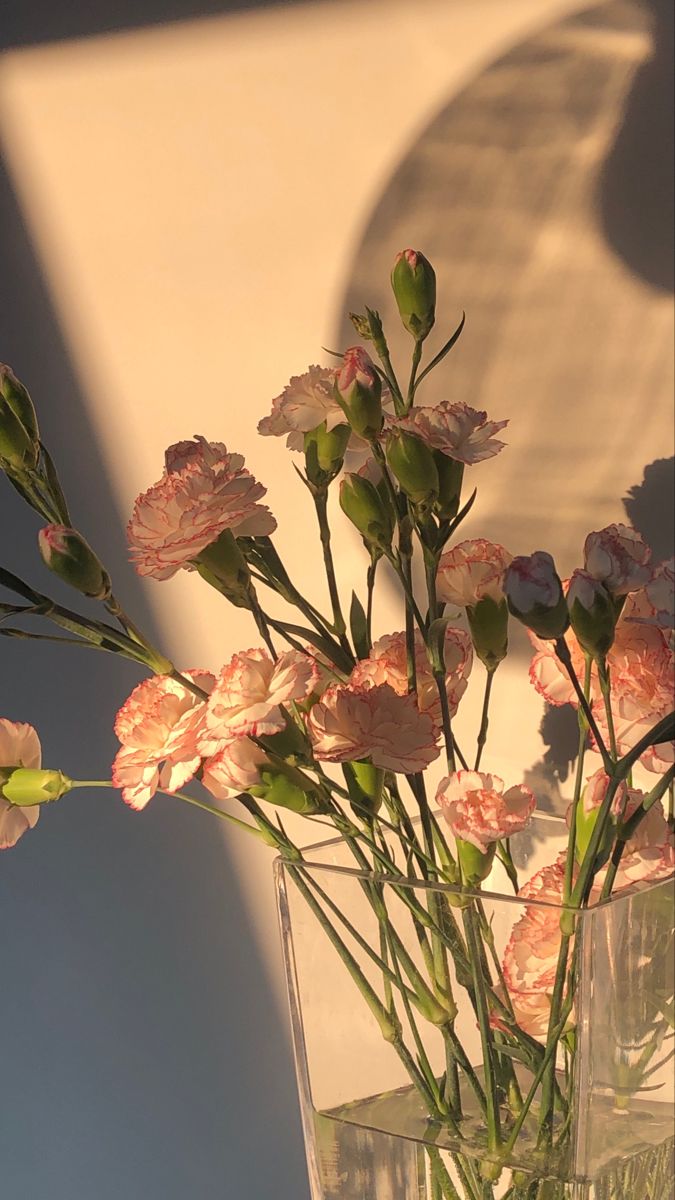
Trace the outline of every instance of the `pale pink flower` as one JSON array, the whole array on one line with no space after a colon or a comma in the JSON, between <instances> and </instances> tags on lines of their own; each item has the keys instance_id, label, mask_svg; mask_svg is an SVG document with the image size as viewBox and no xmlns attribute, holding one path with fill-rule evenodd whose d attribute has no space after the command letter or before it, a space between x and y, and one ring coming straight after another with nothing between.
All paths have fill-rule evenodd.
<instances>
[{"instance_id":1,"label":"pale pink flower","mask_svg":"<svg viewBox=\"0 0 675 1200\"><path fill-rule=\"evenodd\" d=\"M39 769L41 765L41 747L37 733L33 727L27 723L13 722L5 718L0 718L0 767ZM13 847L26 830L34 827L38 820L40 805L22 807L11 805L4 797L0 797L0 850Z\"/></svg>"},{"instance_id":2,"label":"pale pink flower","mask_svg":"<svg viewBox=\"0 0 675 1200\"><path fill-rule=\"evenodd\" d=\"M415 773L423 770L438 756L437 731L429 715L418 710L414 694L400 695L387 683L365 688L355 688L349 685L331 685L308 715L307 726L315 757L320 760L339 762L368 759L377 767L399 773Z\"/></svg>"},{"instance_id":3,"label":"pale pink flower","mask_svg":"<svg viewBox=\"0 0 675 1200\"><path fill-rule=\"evenodd\" d=\"M259 766L268 760L265 752L249 738L244 736L225 744L219 752L204 761L201 781L205 788L216 798L225 799L233 793L245 792L260 783Z\"/></svg>"},{"instance_id":4,"label":"pale pink flower","mask_svg":"<svg viewBox=\"0 0 675 1200\"><path fill-rule=\"evenodd\" d=\"M112 777L114 785L121 788L124 801L136 810L143 809L158 789L172 793L185 785L194 775L202 762L197 743L206 712L206 703L177 681L167 676L154 676L142 681L134 690L119 710L113 727L121 745L113 764ZM204 691L209 692L215 683L214 676L208 672L186 671L185 675Z\"/></svg>"},{"instance_id":5,"label":"pale pink flower","mask_svg":"<svg viewBox=\"0 0 675 1200\"><path fill-rule=\"evenodd\" d=\"M319 671L313 658L299 651L291 650L281 655L275 663L266 650L255 648L234 655L221 671L208 703L205 726L200 743L203 753L210 754L221 748L219 744L244 735L265 736L283 730L285 723L281 706L290 702L303 700L312 693L319 680Z\"/></svg>"},{"instance_id":6,"label":"pale pink flower","mask_svg":"<svg viewBox=\"0 0 675 1200\"><path fill-rule=\"evenodd\" d=\"M588 534L584 547L584 565L587 572L604 585L615 595L623 595L641 588L648 582L652 574L649 564L651 553L639 533L629 526L618 523Z\"/></svg>"},{"instance_id":7,"label":"pale pink flower","mask_svg":"<svg viewBox=\"0 0 675 1200\"><path fill-rule=\"evenodd\" d=\"M444 553L440 559L437 577L437 587L439 599L463 608L475 606L477 602L487 596L499 604L504 598L503 584L505 572L513 557L503 546L479 538L463 541Z\"/></svg>"},{"instance_id":8,"label":"pale pink flower","mask_svg":"<svg viewBox=\"0 0 675 1200\"><path fill-rule=\"evenodd\" d=\"M609 779L603 768L599 768L596 772L587 778L586 785L582 792L581 803L583 812L587 815L601 807L605 799L609 783ZM611 811L614 816L619 815L625 811L629 803L629 792L625 783L621 783L616 791L612 802ZM630 796L641 796L641 793L631 791Z\"/></svg>"},{"instance_id":9,"label":"pale pink flower","mask_svg":"<svg viewBox=\"0 0 675 1200\"><path fill-rule=\"evenodd\" d=\"M516 785L504 792L504 782L497 776L482 772L460 770L441 780L435 797L455 837L470 843L486 854L490 844L509 837L525 828L535 807L536 801L531 791L523 785Z\"/></svg>"},{"instance_id":10,"label":"pale pink flower","mask_svg":"<svg viewBox=\"0 0 675 1200\"><path fill-rule=\"evenodd\" d=\"M561 595L561 582L557 574L552 556L544 551L537 551L530 555L514 557L506 568L504 580L504 591L512 607L520 613L527 614L536 608L554 610L559 603Z\"/></svg>"},{"instance_id":11,"label":"pale pink flower","mask_svg":"<svg viewBox=\"0 0 675 1200\"><path fill-rule=\"evenodd\" d=\"M508 420L498 421L488 421L486 412L475 410L463 402L455 403L445 401L435 406L413 406L406 416L397 422L399 427L417 436L429 446L458 461L471 465L496 455L505 446L493 436L508 424Z\"/></svg>"},{"instance_id":12,"label":"pale pink flower","mask_svg":"<svg viewBox=\"0 0 675 1200\"><path fill-rule=\"evenodd\" d=\"M657 625L663 629L672 632L675 621L675 558L658 564L650 581L643 590L644 602L638 606L634 605L632 619L644 623ZM636 593L632 599L636 599Z\"/></svg>"},{"instance_id":13,"label":"pale pink flower","mask_svg":"<svg viewBox=\"0 0 675 1200\"><path fill-rule=\"evenodd\" d=\"M603 607L597 608L598 603L606 609L610 605L610 600L605 585L584 570L577 569L572 574L567 591L568 608L571 614L575 603L579 604L589 613L595 609L601 613L603 612Z\"/></svg>"},{"instance_id":14,"label":"pale pink flower","mask_svg":"<svg viewBox=\"0 0 675 1200\"><path fill-rule=\"evenodd\" d=\"M383 636L374 643L369 656L358 662L350 677L349 684L356 688L367 688L387 683L401 696L409 691L405 632L398 632ZM460 701L466 690L471 669L473 652L470 637L465 631L449 625L446 629L444 648L444 660L446 672L446 690L450 715L454 717ZM428 712L439 731L442 723L440 699L421 635L415 631L415 654L417 701L420 712Z\"/></svg>"},{"instance_id":15,"label":"pale pink flower","mask_svg":"<svg viewBox=\"0 0 675 1200\"><path fill-rule=\"evenodd\" d=\"M229 454L222 443L210 443L200 436L193 442L180 442L166 451L166 469L161 479L137 499L127 530L132 559L139 574L162 580L170 578L182 567L192 569L193 560L223 532L230 529L235 536L266 536L276 528L276 521L265 506L256 503L267 491L244 467L244 458L238 454Z\"/></svg>"},{"instance_id":16,"label":"pale pink flower","mask_svg":"<svg viewBox=\"0 0 675 1200\"><path fill-rule=\"evenodd\" d=\"M314 365L309 367L307 372L299 376L292 377L280 395L272 401L272 413L258 423L258 432L264 436L287 436L287 445L294 450L303 450L303 434L312 431L324 422L329 430L340 424L346 424L345 415L333 392L337 371L333 368L326 368Z\"/></svg>"},{"instance_id":17,"label":"pale pink flower","mask_svg":"<svg viewBox=\"0 0 675 1200\"><path fill-rule=\"evenodd\" d=\"M535 874L520 890L519 900L533 901L526 908L514 927L504 953L503 970L509 995L518 1023L525 1032L541 1040L545 1038L548 1030L551 999L555 978L561 939L560 920L560 906L563 894L565 856L561 854L554 864L547 866Z\"/></svg>"}]
</instances>

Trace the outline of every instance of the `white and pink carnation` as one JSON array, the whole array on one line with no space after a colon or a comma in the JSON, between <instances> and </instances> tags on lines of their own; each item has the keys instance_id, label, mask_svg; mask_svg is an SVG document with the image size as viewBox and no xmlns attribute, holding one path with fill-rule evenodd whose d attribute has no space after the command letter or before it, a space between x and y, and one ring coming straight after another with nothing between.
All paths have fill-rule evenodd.
<instances>
[{"instance_id":1,"label":"white and pink carnation","mask_svg":"<svg viewBox=\"0 0 675 1200\"><path fill-rule=\"evenodd\" d=\"M650 580L652 573L650 562L651 553L640 534L630 526L619 523L610 525L599 531L592 532L587 536L584 547L584 568L591 576L605 585L610 592L616 595L624 595L642 588Z\"/></svg>"},{"instance_id":2,"label":"white and pink carnation","mask_svg":"<svg viewBox=\"0 0 675 1200\"><path fill-rule=\"evenodd\" d=\"M166 450L166 469L161 479L137 499L127 531L132 560L139 574L162 580L170 578L181 568L192 569L193 560L225 530L231 530L235 536L266 536L276 529L276 521L267 508L257 502L267 491L244 466L244 458L238 454L229 454L223 443L211 443L199 436L193 440L177 443Z\"/></svg>"},{"instance_id":3,"label":"white and pink carnation","mask_svg":"<svg viewBox=\"0 0 675 1200\"><path fill-rule=\"evenodd\" d=\"M488 421L486 412L476 410L462 402L454 403L445 401L435 406L413 406L406 416L397 422L399 427L417 436L429 446L466 465L472 465L496 455L505 445L494 436L508 424L508 420Z\"/></svg>"},{"instance_id":4,"label":"white and pink carnation","mask_svg":"<svg viewBox=\"0 0 675 1200\"><path fill-rule=\"evenodd\" d=\"M0 768L20 768L39 769L41 765L41 746L36 730L29 724L0 718ZM24 808L10 804L4 797L0 797L0 850L13 847L26 830L35 826L39 817L40 805L29 806Z\"/></svg>"},{"instance_id":5,"label":"white and pink carnation","mask_svg":"<svg viewBox=\"0 0 675 1200\"><path fill-rule=\"evenodd\" d=\"M204 761L201 779L202 784L215 798L224 799L234 793L245 792L260 784L260 766L268 760L264 751L248 737L243 736L225 744L219 752Z\"/></svg>"},{"instance_id":6,"label":"white and pink carnation","mask_svg":"<svg viewBox=\"0 0 675 1200\"><path fill-rule=\"evenodd\" d=\"M350 677L350 687L368 688L387 683L401 696L409 691L405 632L397 632L380 637L374 644L368 657L358 662ZM450 716L454 716L467 687L473 659L473 650L469 634L458 627L448 626L445 633L444 653L446 691ZM419 710L429 714L439 731L442 723L441 705L437 685L432 673L423 640L417 630L415 636L415 656L417 699Z\"/></svg>"},{"instance_id":7,"label":"white and pink carnation","mask_svg":"<svg viewBox=\"0 0 675 1200\"><path fill-rule=\"evenodd\" d=\"M491 844L521 831L526 827L534 810L536 801L531 791L523 785L516 785L504 792L504 783L498 776L478 771L460 770L441 780L436 795L436 799L455 837L470 843L485 854Z\"/></svg>"},{"instance_id":8,"label":"white and pink carnation","mask_svg":"<svg viewBox=\"0 0 675 1200\"><path fill-rule=\"evenodd\" d=\"M333 684L308 713L307 726L315 758L325 761L340 762L368 759L377 767L399 773L416 773L422 771L438 756L437 729L428 713L420 713L414 694L399 694L388 682L367 687Z\"/></svg>"},{"instance_id":9,"label":"white and pink carnation","mask_svg":"<svg viewBox=\"0 0 675 1200\"><path fill-rule=\"evenodd\" d=\"M172 793L184 786L194 775L202 762L198 742L206 714L206 702L182 684L168 676L153 676L141 682L121 707L115 720L114 731L122 745L113 762L112 777L114 785L121 789L123 798L130 807L138 810L143 809L158 789ZM185 676L205 692L209 693L216 679L210 672L184 671Z\"/></svg>"},{"instance_id":10,"label":"white and pink carnation","mask_svg":"<svg viewBox=\"0 0 675 1200\"><path fill-rule=\"evenodd\" d=\"M283 654L275 661L266 650L255 648L234 655L221 671L208 702L205 724L200 743L203 754L208 755L218 751L222 744L240 736L266 736L281 731L285 724L282 706L291 702L305 700L319 684L320 673L314 658L299 651L291 650Z\"/></svg>"},{"instance_id":11,"label":"white and pink carnation","mask_svg":"<svg viewBox=\"0 0 675 1200\"><path fill-rule=\"evenodd\" d=\"M312 431L325 422L328 430L346 422L344 412L335 396L334 387L337 376L336 369L312 365L304 374L292 377L280 395L272 401L272 413L258 423L258 432L264 436L287 436L287 444L290 449L302 451L304 443L304 434Z\"/></svg>"},{"instance_id":12,"label":"white and pink carnation","mask_svg":"<svg viewBox=\"0 0 675 1200\"><path fill-rule=\"evenodd\" d=\"M479 600L489 596L497 604L504 600L504 576L513 556L501 545L479 538L465 540L444 553L440 559L437 576L437 588L439 599L462 608L475 606Z\"/></svg>"},{"instance_id":13,"label":"white and pink carnation","mask_svg":"<svg viewBox=\"0 0 675 1200\"><path fill-rule=\"evenodd\" d=\"M517 1021L525 1032L541 1040L545 1039L548 1029L552 996L561 941L560 918L560 906L562 902L565 870L565 856L561 855L555 862L536 873L520 890L519 899L534 902L528 905L514 927L504 953L503 971L509 995Z\"/></svg>"}]
</instances>

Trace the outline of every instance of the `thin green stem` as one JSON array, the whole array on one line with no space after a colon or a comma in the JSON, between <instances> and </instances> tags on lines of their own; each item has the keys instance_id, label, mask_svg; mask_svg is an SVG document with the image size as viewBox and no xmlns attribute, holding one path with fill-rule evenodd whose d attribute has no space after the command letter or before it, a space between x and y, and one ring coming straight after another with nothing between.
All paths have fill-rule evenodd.
<instances>
[{"instance_id":1,"label":"thin green stem","mask_svg":"<svg viewBox=\"0 0 675 1200\"><path fill-rule=\"evenodd\" d=\"M346 629L346 624L341 607L331 546L331 540L327 509L328 492L326 488L313 491L313 497L318 520L325 572L328 586L333 618L333 627L343 650L350 653L351 649L345 635Z\"/></svg>"},{"instance_id":2,"label":"thin green stem","mask_svg":"<svg viewBox=\"0 0 675 1200\"><path fill-rule=\"evenodd\" d=\"M472 974L483 1059L483 1065L487 1108L486 1117L489 1152L497 1152L501 1141L501 1127L496 1085L494 1040L490 1026L490 1016L484 977L480 965L481 956L476 923L476 915L472 906L463 909L463 918Z\"/></svg>"},{"instance_id":3,"label":"thin green stem","mask_svg":"<svg viewBox=\"0 0 675 1200\"><path fill-rule=\"evenodd\" d=\"M616 763L618 757L617 742L612 708L611 695L611 686L609 670L606 658L601 658L598 662L598 675L603 702L606 716L611 756Z\"/></svg>"},{"instance_id":4,"label":"thin green stem","mask_svg":"<svg viewBox=\"0 0 675 1200\"><path fill-rule=\"evenodd\" d=\"M474 771L478 771L480 766L482 755L487 739L489 720L489 708L492 686L496 668L486 668L486 679L481 718L480 727L477 739L477 743L476 756L474 766Z\"/></svg>"},{"instance_id":5,"label":"thin green stem","mask_svg":"<svg viewBox=\"0 0 675 1200\"><path fill-rule=\"evenodd\" d=\"M608 775L612 773L613 760L608 752L589 703L585 696L574 669L569 649L563 636L555 640L555 652L562 663L569 677L584 715L593 734L599 752L603 760L603 764Z\"/></svg>"},{"instance_id":6,"label":"thin green stem","mask_svg":"<svg viewBox=\"0 0 675 1200\"><path fill-rule=\"evenodd\" d=\"M415 393L417 372L420 364L423 347L423 342L416 339L413 350L410 375L406 401L406 410L409 410L413 403Z\"/></svg>"},{"instance_id":7,"label":"thin green stem","mask_svg":"<svg viewBox=\"0 0 675 1200\"><path fill-rule=\"evenodd\" d=\"M577 814L583 786L583 773L588 727L582 710L579 707L578 714L579 736L574 791L570 815L569 831L563 891L563 900L568 903L572 889L576 848L576 834ZM590 697L590 692L592 673L592 658L586 654L583 690L586 698Z\"/></svg>"}]
</instances>

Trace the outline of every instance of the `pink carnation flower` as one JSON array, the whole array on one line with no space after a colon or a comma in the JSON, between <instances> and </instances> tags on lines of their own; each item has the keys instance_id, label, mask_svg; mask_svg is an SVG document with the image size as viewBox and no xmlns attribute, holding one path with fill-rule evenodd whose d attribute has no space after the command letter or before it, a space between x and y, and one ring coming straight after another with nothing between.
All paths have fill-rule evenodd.
<instances>
[{"instance_id":1,"label":"pink carnation flower","mask_svg":"<svg viewBox=\"0 0 675 1200\"><path fill-rule=\"evenodd\" d=\"M281 706L290 702L304 700L313 691L319 680L319 670L313 658L299 651L291 650L282 654L275 663L266 650L255 648L234 655L221 671L208 703L205 726L200 745L204 754L212 754L221 748L220 744L244 735L265 736L281 731L285 724Z\"/></svg>"},{"instance_id":2,"label":"pink carnation flower","mask_svg":"<svg viewBox=\"0 0 675 1200\"><path fill-rule=\"evenodd\" d=\"M399 773L414 773L424 770L438 755L436 727L428 714L419 712L414 694L401 695L386 682L375 686L358 688L348 685L331 685L308 715L307 726L315 757L320 760L339 762L368 759L377 767Z\"/></svg>"},{"instance_id":3,"label":"pink carnation flower","mask_svg":"<svg viewBox=\"0 0 675 1200\"><path fill-rule=\"evenodd\" d=\"M154 676L140 682L118 712L114 727L116 735L122 744L113 763L112 782L122 790L123 800L136 810L144 808L158 788L172 793L185 785L194 775L201 763L201 755L197 747L198 737L206 714L206 704L177 681L167 676ZM206 692L210 691L216 679L209 672L187 671L185 675Z\"/></svg>"},{"instance_id":4,"label":"pink carnation flower","mask_svg":"<svg viewBox=\"0 0 675 1200\"><path fill-rule=\"evenodd\" d=\"M312 431L324 422L329 430L340 424L346 424L345 415L333 392L337 373L335 369L313 365L303 374L292 378L281 394L272 401L272 413L258 423L258 432L264 436L286 436L289 448L302 451L304 433Z\"/></svg>"},{"instance_id":5,"label":"pink carnation flower","mask_svg":"<svg viewBox=\"0 0 675 1200\"><path fill-rule=\"evenodd\" d=\"M350 677L350 686L357 688L368 688L387 683L401 696L409 692L405 633L398 632L383 636L375 642L368 657L358 662ZM470 637L465 631L448 625L445 636L444 657L446 672L446 689L450 714L454 716L467 687L472 664L473 651ZM440 699L421 635L415 631L415 652L417 701L420 712L428 712L439 731L442 721Z\"/></svg>"},{"instance_id":6,"label":"pink carnation flower","mask_svg":"<svg viewBox=\"0 0 675 1200\"><path fill-rule=\"evenodd\" d=\"M0 718L0 767L39 769L41 765L41 747L37 733L31 725ZM12 805L3 797L0 797L0 850L13 847L26 830L34 827L38 820L40 804L24 808Z\"/></svg>"},{"instance_id":7,"label":"pink carnation flower","mask_svg":"<svg viewBox=\"0 0 675 1200\"><path fill-rule=\"evenodd\" d=\"M244 467L244 458L238 454L229 454L222 443L209 443L201 436L192 441L184 441L170 447L166 453L166 469L161 479L137 499L127 530L132 559L139 574L162 580L170 578L182 567L191 569L193 560L225 530L230 530L237 536L265 536L274 531L277 523L266 507L256 503L267 491Z\"/></svg>"},{"instance_id":8,"label":"pink carnation flower","mask_svg":"<svg viewBox=\"0 0 675 1200\"><path fill-rule=\"evenodd\" d=\"M675 619L675 559L660 563L654 572L652 579L646 586L645 591L647 600L650 605L657 624L665 629L672 630Z\"/></svg>"},{"instance_id":9,"label":"pink carnation flower","mask_svg":"<svg viewBox=\"0 0 675 1200\"><path fill-rule=\"evenodd\" d=\"M499 777L483 772L461 770L442 779L438 787L436 798L455 837L470 843L486 854L490 844L519 832L525 828L535 807L535 798L530 790L522 785L516 785L504 792L504 783Z\"/></svg>"},{"instance_id":10,"label":"pink carnation flower","mask_svg":"<svg viewBox=\"0 0 675 1200\"><path fill-rule=\"evenodd\" d=\"M458 461L471 465L496 455L505 446L493 436L508 424L508 420L495 422L487 420L487 413L472 408L464 403L450 403L446 401L434 406L414 406L397 424L403 429L417 436L429 446Z\"/></svg>"},{"instance_id":11,"label":"pink carnation flower","mask_svg":"<svg viewBox=\"0 0 675 1200\"><path fill-rule=\"evenodd\" d=\"M225 799L233 793L245 792L260 783L259 766L268 759L263 750L247 737L239 737L224 745L219 752L204 761L201 781L205 788L216 798Z\"/></svg>"},{"instance_id":12,"label":"pink carnation flower","mask_svg":"<svg viewBox=\"0 0 675 1200\"><path fill-rule=\"evenodd\" d=\"M469 539L458 544L443 554L440 559L437 578L437 586L439 598L458 607L471 607L487 596L499 604L504 598L504 574L512 559L512 555L502 546L483 539Z\"/></svg>"},{"instance_id":13,"label":"pink carnation flower","mask_svg":"<svg viewBox=\"0 0 675 1200\"><path fill-rule=\"evenodd\" d=\"M623 595L641 588L648 582L652 574L649 564L651 553L640 534L631 527L624 524L612 524L602 530L590 533L586 539L584 547L584 569L615 595Z\"/></svg>"},{"instance_id":14,"label":"pink carnation flower","mask_svg":"<svg viewBox=\"0 0 675 1200\"><path fill-rule=\"evenodd\" d=\"M554 984L561 939L559 906L563 895L565 855L561 855L554 863L535 874L520 890L519 899L537 902L527 906L514 927L504 954L503 969L509 995L518 1023L525 1032L538 1039L546 1038L549 1022L551 996Z\"/></svg>"}]
</instances>

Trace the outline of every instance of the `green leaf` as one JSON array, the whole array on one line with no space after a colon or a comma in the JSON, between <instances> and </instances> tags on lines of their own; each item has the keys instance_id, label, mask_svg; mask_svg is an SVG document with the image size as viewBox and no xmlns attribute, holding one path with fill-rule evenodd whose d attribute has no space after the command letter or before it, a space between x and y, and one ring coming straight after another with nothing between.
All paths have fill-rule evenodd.
<instances>
[{"instance_id":1,"label":"green leaf","mask_svg":"<svg viewBox=\"0 0 675 1200\"><path fill-rule=\"evenodd\" d=\"M461 320L455 331L441 349L426 367L418 376L415 387L415 393L423 380L442 360L453 347L459 338L464 328L467 313L463 312Z\"/></svg>"},{"instance_id":2,"label":"green leaf","mask_svg":"<svg viewBox=\"0 0 675 1200\"><path fill-rule=\"evenodd\" d=\"M352 591L349 620L353 644L359 659L367 658L370 652L366 614L362 604L354 591Z\"/></svg>"}]
</instances>

